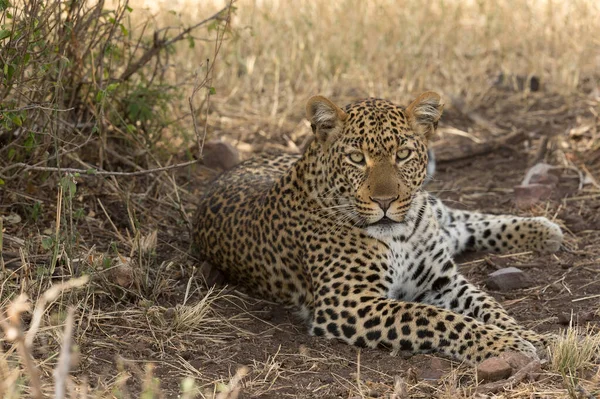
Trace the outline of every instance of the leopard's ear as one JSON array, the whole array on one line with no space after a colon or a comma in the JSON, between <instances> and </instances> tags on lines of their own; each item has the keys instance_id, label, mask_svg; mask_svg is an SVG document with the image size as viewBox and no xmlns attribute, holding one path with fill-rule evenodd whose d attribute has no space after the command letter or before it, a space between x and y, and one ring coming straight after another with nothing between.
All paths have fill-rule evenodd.
<instances>
[{"instance_id":1,"label":"leopard's ear","mask_svg":"<svg viewBox=\"0 0 600 399\"><path fill-rule=\"evenodd\" d=\"M440 103L441 98L436 92L426 92L422 94L409 105L406 110L408 119L411 126L417 133L425 136L428 140L431 139L436 129L443 110L443 104Z\"/></svg>"},{"instance_id":2,"label":"leopard's ear","mask_svg":"<svg viewBox=\"0 0 600 399\"><path fill-rule=\"evenodd\" d=\"M311 127L318 141L323 144L332 142L341 132L343 123L347 118L347 114L330 100L322 96L313 96L308 101L306 107L306 115L311 124Z\"/></svg>"}]
</instances>

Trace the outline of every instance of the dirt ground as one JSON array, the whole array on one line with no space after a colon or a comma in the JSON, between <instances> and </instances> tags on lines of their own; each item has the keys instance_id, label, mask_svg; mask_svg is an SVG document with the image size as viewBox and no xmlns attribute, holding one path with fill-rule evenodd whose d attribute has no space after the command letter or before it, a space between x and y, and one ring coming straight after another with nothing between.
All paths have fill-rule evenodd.
<instances>
[{"instance_id":1,"label":"dirt ground","mask_svg":"<svg viewBox=\"0 0 600 399\"><path fill-rule=\"evenodd\" d=\"M330 398L385 397L395 393L411 398L460 397L468 393L465 387L474 385L472 369L432 355L420 355L409 358L394 357L384 350L359 349L340 343L310 336L291 310L239 293L233 286L208 293L199 278L198 261L186 255L190 238L175 209L162 214L162 202L143 201L136 214L143 231L159 230L154 285L144 296L118 286L117 276L102 274L83 302L77 337L81 359L75 373L80 380L84 375L92 388L113 389L116 379L123 378L120 389L134 393L144 389L147 363L153 364L153 375L159 378L164 397L178 397L183 377L193 376L204 396L226 389L238 370L243 370L240 398ZM582 180L582 175L600 176L600 149L596 139L598 122L593 105L584 101L541 96L515 101L512 93L499 93L474 111L463 112L458 105L448 104L438 138L433 144L439 157L434 181L427 188L452 206L495 213L547 216L563 226L565 234L564 249L553 255L529 253L507 255L469 254L458 259L461 271L473 282L482 286L488 274L502 267L514 266L523 270L531 280L531 287L507 292L491 292L522 324L537 331L558 331L567 327L571 319L598 331L600 327L600 188ZM105 182L88 179L77 183L88 218L80 227L85 245L100 252L119 245L114 230L127 235L130 198L121 198L108 190L105 196L98 196L98 187L107 187ZM528 168L540 160L564 167L550 199L524 209L516 209L513 187L520 184ZM560 377L546 372L539 381L508 389L506 397L568 397ZM240 146L239 137L216 122L213 135L223 137L241 149L244 158L257 149L272 146L290 148L283 131L248 139ZM193 214L193 200L204 190L212 173L202 169L178 172L177 181L189 193L187 214ZM36 225L6 226L5 249L19 250L12 237L34 237L50 226L42 221ZM177 307L185 301L191 306L203 300L209 305L192 327L182 326ZM144 191L138 187L152 183L149 178L131 189L131 198ZM299 148L310 132L305 128L294 140ZM33 355L41 361L53 354L42 348ZM97 206L98 198L104 203L105 212ZM22 212L16 205L6 211ZM45 199L34 190L30 195ZM29 252L34 261L38 250ZM113 227L103 217L109 214Z\"/></svg>"}]
</instances>

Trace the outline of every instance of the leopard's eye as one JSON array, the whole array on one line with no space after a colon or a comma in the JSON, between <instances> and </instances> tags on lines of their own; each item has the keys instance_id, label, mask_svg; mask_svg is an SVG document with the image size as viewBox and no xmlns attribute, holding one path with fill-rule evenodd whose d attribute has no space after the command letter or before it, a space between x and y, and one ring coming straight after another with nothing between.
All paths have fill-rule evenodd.
<instances>
[{"instance_id":1,"label":"leopard's eye","mask_svg":"<svg viewBox=\"0 0 600 399\"><path fill-rule=\"evenodd\" d=\"M359 165L363 165L365 162L365 158L363 154L358 152L356 152L348 155L349 160L354 163Z\"/></svg>"},{"instance_id":2,"label":"leopard's eye","mask_svg":"<svg viewBox=\"0 0 600 399\"><path fill-rule=\"evenodd\" d=\"M399 150L396 154L396 159L398 162L401 161L405 160L410 156L411 152L411 150L407 149L401 149L403 150Z\"/></svg>"}]
</instances>

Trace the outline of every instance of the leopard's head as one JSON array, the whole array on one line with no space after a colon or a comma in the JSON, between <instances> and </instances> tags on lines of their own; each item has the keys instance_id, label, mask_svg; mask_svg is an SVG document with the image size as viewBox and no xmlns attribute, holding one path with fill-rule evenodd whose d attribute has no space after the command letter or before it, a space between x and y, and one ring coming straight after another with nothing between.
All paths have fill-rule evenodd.
<instances>
[{"instance_id":1,"label":"leopard's head","mask_svg":"<svg viewBox=\"0 0 600 399\"><path fill-rule=\"evenodd\" d=\"M342 109L323 96L311 97L306 106L307 116L315 136L313 146L318 155L321 171L319 192L321 203L343 218L359 226L377 225L403 221L414 195L422 185L426 175L428 142L434 133L443 110L439 94L428 92L422 94L406 108L397 106L386 100L368 99L351 104Z\"/></svg>"}]
</instances>

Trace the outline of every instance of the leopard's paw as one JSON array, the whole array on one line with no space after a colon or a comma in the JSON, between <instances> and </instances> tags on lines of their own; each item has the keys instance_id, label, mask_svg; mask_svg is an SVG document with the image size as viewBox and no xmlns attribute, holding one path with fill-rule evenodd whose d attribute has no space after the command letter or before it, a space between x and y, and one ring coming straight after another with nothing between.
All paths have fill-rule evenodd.
<instances>
[{"instance_id":1,"label":"leopard's paw","mask_svg":"<svg viewBox=\"0 0 600 399\"><path fill-rule=\"evenodd\" d=\"M559 250L563 241L563 234L560 227L556 224L544 217L536 217L534 220L540 232L539 239L535 249L543 253L553 253Z\"/></svg>"}]
</instances>

